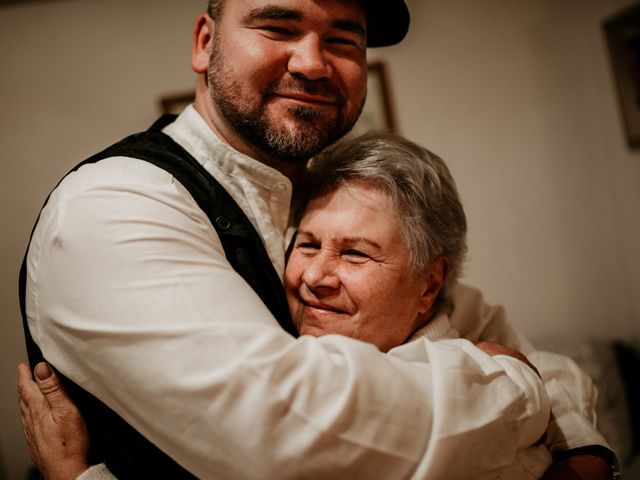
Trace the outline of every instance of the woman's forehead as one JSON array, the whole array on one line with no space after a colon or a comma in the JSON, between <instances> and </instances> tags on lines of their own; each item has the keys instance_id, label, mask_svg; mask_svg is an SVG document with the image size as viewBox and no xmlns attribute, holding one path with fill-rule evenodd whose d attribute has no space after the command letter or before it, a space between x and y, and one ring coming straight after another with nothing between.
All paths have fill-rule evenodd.
<instances>
[{"instance_id":1,"label":"woman's forehead","mask_svg":"<svg viewBox=\"0 0 640 480\"><path fill-rule=\"evenodd\" d=\"M400 230L399 217L394 210L392 203L388 195L380 190L358 182L346 184L340 186L316 197L309 202L299 225L300 230L317 236L364 237L371 236L382 240L381 236L385 236L395 239L401 234Z\"/></svg>"},{"instance_id":2,"label":"woman's forehead","mask_svg":"<svg viewBox=\"0 0 640 480\"><path fill-rule=\"evenodd\" d=\"M348 179L350 180L340 182L332 187L322 190L311 197L307 205L307 210L329 208L339 209L351 207L374 207L382 213L395 213L392 198L386 191L375 184L359 179Z\"/></svg>"}]
</instances>

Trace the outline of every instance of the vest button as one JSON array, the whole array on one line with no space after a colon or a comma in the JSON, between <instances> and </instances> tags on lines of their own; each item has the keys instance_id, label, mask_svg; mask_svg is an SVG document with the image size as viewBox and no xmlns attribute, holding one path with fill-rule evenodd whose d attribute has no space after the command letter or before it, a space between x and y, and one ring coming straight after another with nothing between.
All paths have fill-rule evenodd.
<instances>
[{"instance_id":1,"label":"vest button","mask_svg":"<svg viewBox=\"0 0 640 480\"><path fill-rule=\"evenodd\" d=\"M231 226L231 223L226 217L222 216L218 216L215 221L216 225L222 230L224 231L228 230Z\"/></svg>"}]
</instances>

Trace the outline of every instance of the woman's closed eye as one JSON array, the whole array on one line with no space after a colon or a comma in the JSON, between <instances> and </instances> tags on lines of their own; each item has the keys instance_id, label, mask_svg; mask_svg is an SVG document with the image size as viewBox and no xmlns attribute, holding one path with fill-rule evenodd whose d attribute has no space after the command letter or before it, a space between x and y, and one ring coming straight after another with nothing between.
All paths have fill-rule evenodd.
<instances>
[{"instance_id":1,"label":"woman's closed eye","mask_svg":"<svg viewBox=\"0 0 640 480\"><path fill-rule=\"evenodd\" d=\"M348 260L354 263L361 263L370 259L370 255L360 250L354 249L346 249L341 252L341 255Z\"/></svg>"},{"instance_id":2,"label":"woman's closed eye","mask_svg":"<svg viewBox=\"0 0 640 480\"><path fill-rule=\"evenodd\" d=\"M298 244L296 248L300 250L304 253L313 253L317 251L321 248L319 243L313 242L302 242Z\"/></svg>"}]
</instances>

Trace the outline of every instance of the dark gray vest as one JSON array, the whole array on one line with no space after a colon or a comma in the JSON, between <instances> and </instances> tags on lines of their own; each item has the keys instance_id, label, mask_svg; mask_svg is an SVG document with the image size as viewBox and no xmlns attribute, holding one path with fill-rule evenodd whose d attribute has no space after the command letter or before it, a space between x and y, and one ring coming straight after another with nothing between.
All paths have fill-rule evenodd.
<instances>
[{"instance_id":1,"label":"dark gray vest","mask_svg":"<svg viewBox=\"0 0 640 480\"><path fill-rule=\"evenodd\" d=\"M287 332L297 335L290 316L281 282L269 258L261 238L240 208L224 189L191 155L160 130L176 118L166 115L159 119L148 131L133 135L80 163L72 171L87 163L93 163L109 157L124 156L145 160L169 172L188 190L202 210L206 213L220 238L227 258L232 266L254 290ZM147 440L104 404L68 379L63 378L65 386L86 420L91 440L90 461L94 463L104 462L118 479L137 478L194 478ZM20 273L19 285L20 303L29 361L32 368L44 359L42 353L31 337L26 321L25 300L26 274L26 254Z\"/></svg>"}]
</instances>

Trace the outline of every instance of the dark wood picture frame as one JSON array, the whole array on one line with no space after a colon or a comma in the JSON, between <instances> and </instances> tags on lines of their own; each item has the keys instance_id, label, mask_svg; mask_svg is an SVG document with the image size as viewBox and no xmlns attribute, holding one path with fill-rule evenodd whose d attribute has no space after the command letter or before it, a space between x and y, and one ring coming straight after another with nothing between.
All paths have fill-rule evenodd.
<instances>
[{"instance_id":1,"label":"dark wood picture frame","mask_svg":"<svg viewBox=\"0 0 640 480\"><path fill-rule=\"evenodd\" d=\"M605 20L602 24L608 46L613 73L617 87L619 102L626 133L627 142L630 147L636 149L640 149L640 1L638 3L624 10Z\"/></svg>"},{"instance_id":2,"label":"dark wood picture frame","mask_svg":"<svg viewBox=\"0 0 640 480\"><path fill-rule=\"evenodd\" d=\"M358 135L370 130L380 130L392 132L396 132L396 122L390 92L386 65L382 62L372 62L368 67L368 96L361 116L350 134L351 136ZM179 113L194 100L194 91L184 91L162 96L159 101L160 112L175 114Z\"/></svg>"},{"instance_id":3,"label":"dark wood picture frame","mask_svg":"<svg viewBox=\"0 0 640 480\"><path fill-rule=\"evenodd\" d=\"M191 103L195 100L195 91L184 91L176 93L162 96L159 100L159 106L162 114L178 114Z\"/></svg>"},{"instance_id":4,"label":"dark wood picture frame","mask_svg":"<svg viewBox=\"0 0 640 480\"><path fill-rule=\"evenodd\" d=\"M373 62L368 65L368 78L367 82L368 90L367 98L361 115L349 136L356 136L374 130L393 132L397 132L397 126L390 91L387 69L385 63L381 62Z\"/></svg>"}]
</instances>

